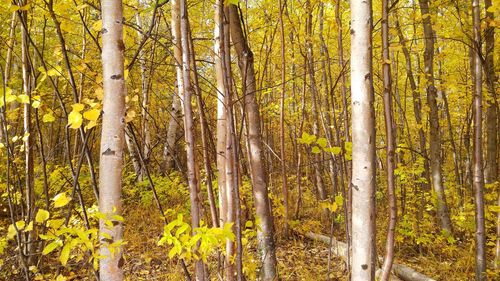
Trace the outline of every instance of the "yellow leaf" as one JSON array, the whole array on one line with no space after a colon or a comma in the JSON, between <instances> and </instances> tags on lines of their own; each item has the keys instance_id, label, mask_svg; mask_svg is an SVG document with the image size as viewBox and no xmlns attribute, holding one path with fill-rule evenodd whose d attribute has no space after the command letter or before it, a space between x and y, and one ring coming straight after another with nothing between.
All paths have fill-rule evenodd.
<instances>
[{"instance_id":1,"label":"yellow leaf","mask_svg":"<svg viewBox=\"0 0 500 281\"><path fill-rule=\"evenodd\" d=\"M56 280L54 281L67 281L67 278L64 276L60 274L56 277Z\"/></svg>"},{"instance_id":2,"label":"yellow leaf","mask_svg":"<svg viewBox=\"0 0 500 281\"><path fill-rule=\"evenodd\" d=\"M100 20L96 21L93 25L92 23L92 29L96 31L101 31L102 27L102 20Z\"/></svg>"},{"instance_id":3,"label":"yellow leaf","mask_svg":"<svg viewBox=\"0 0 500 281\"><path fill-rule=\"evenodd\" d=\"M66 221L63 219L54 219L56 220L51 220L47 221L47 226L55 230L59 229L64 223Z\"/></svg>"},{"instance_id":4,"label":"yellow leaf","mask_svg":"<svg viewBox=\"0 0 500 281\"><path fill-rule=\"evenodd\" d=\"M88 120L96 122L100 115L100 110L98 109L92 109L87 111L83 114L83 117Z\"/></svg>"},{"instance_id":5,"label":"yellow leaf","mask_svg":"<svg viewBox=\"0 0 500 281\"><path fill-rule=\"evenodd\" d=\"M33 101L32 102L32 107L35 108L39 108L41 104L41 97L38 95L32 98Z\"/></svg>"},{"instance_id":6,"label":"yellow leaf","mask_svg":"<svg viewBox=\"0 0 500 281\"><path fill-rule=\"evenodd\" d=\"M18 96L17 99L20 103L29 103L30 101L30 100L29 96L25 94L22 94Z\"/></svg>"},{"instance_id":7,"label":"yellow leaf","mask_svg":"<svg viewBox=\"0 0 500 281\"><path fill-rule=\"evenodd\" d=\"M69 124L70 128L77 129L81 126L83 121L82 114L76 111L72 111L68 116L68 126Z\"/></svg>"},{"instance_id":8,"label":"yellow leaf","mask_svg":"<svg viewBox=\"0 0 500 281\"><path fill-rule=\"evenodd\" d=\"M78 103L71 105L71 106L73 110L73 111L78 112L82 111L84 109L84 105L80 103Z\"/></svg>"},{"instance_id":9,"label":"yellow leaf","mask_svg":"<svg viewBox=\"0 0 500 281\"><path fill-rule=\"evenodd\" d=\"M32 220L24 230L26 232L32 231L33 229L33 222Z\"/></svg>"},{"instance_id":10,"label":"yellow leaf","mask_svg":"<svg viewBox=\"0 0 500 281\"><path fill-rule=\"evenodd\" d=\"M30 4L26 4L26 5L20 7L19 10L26 11L30 8Z\"/></svg>"},{"instance_id":11,"label":"yellow leaf","mask_svg":"<svg viewBox=\"0 0 500 281\"><path fill-rule=\"evenodd\" d=\"M500 212L500 206L490 206L489 209L491 212Z\"/></svg>"},{"instance_id":12,"label":"yellow leaf","mask_svg":"<svg viewBox=\"0 0 500 281\"><path fill-rule=\"evenodd\" d=\"M48 76L61 76L61 73L62 69L53 68L53 69L48 70L47 73Z\"/></svg>"},{"instance_id":13,"label":"yellow leaf","mask_svg":"<svg viewBox=\"0 0 500 281\"><path fill-rule=\"evenodd\" d=\"M15 223L16 225L17 226L15 228L13 224L9 225L8 229L7 238L9 240L15 238L13 237L17 235L16 228L20 231L24 229L25 225L25 222L21 220Z\"/></svg>"},{"instance_id":14,"label":"yellow leaf","mask_svg":"<svg viewBox=\"0 0 500 281\"><path fill-rule=\"evenodd\" d=\"M125 120L127 123L132 121L135 118L136 114L134 110L129 110L131 111L128 111L126 115Z\"/></svg>"},{"instance_id":15,"label":"yellow leaf","mask_svg":"<svg viewBox=\"0 0 500 281\"><path fill-rule=\"evenodd\" d=\"M39 209L36 215L35 220L38 223L42 223L46 221L50 216L50 213L47 211L43 209Z\"/></svg>"},{"instance_id":16,"label":"yellow leaf","mask_svg":"<svg viewBox=\"0 0 500 281\"><path fill-rule=\"evenodd\" d=\"M57 195L52 199L54 202L54 206L55 208L62 207L68 204L71 200L71 198L67 197L66 193L64 192Z\"/></svg>"},{"instance_id":17,"label":"yellow leaf","mask_svg":"<svg viewBox=\"0 0 500 281\"><path fill-rule=\"evenodd\" d=\"M64 266L66 265L70 255L71 245L71 243L66 243L63 248L60 255L59 259L62 265Z\"/></svg>"},{"instance_id":18,"label":"yellow leaf","mask_svg":"<svg viewBox=\"0 0 500 281\"><path fill-rule=\"evenodd\" d=\"M42 252L43 255L47 255L48 254L57 248L63 243L58 240L52 242L45 247Z\"/></svg>"},{"instance_id":19,"label":"yellow leaf","mask_svg":"<svg viewBox=\"0 0 500 281\"><path fill-rule=\"evenodd\" d=\"M28 141L30 134L31 133L25 133L22 139L24 143L25 142Z\"/></svg>"},{"instance_id":20,"label":"yellow leaf","mask_svg":"<svg viewBox=\"0 0 500 281\"><path fill-rule=\"evenodd\" d=\"M20 7L16 5L12 5L9 9L9 12L14 12L19 10L20 8Z\"/></svg>"},{"instance_id":21,"label":"yellow leaf","mask_svg":"<svg viewBox=\"0 0 500 281\"><path fill-rule=\"evenodd\" d=\"M96 126L98 124L94 121L90 121L85 127L85 131L86 130L90 129Z\"/></svg>"},{"instance_id":22,"label":"yellow leaf","mask_svg":"<svg viewBox=\"0 0 500 281\"><path fill-rule=\"evenodd\" d=\"M51 112L44 114L44 115L42 119L43 122L47 123L55 121L55 117L53 116L52 112Z\"/></svg>"},{"instance_id":23,"label":"yellow leaf","mask_svg":"<svg viewBox=\"0 0 500 281\"><path fill-rule=\"evenodd\" d=\"M77 10L82 10L86 8L87 6L88 8L88 4L82 4L77 6Z\"/></svg>"},{"instance_id":24,"label":"yellow leaf","mask_svg":"<svg viewBox=\"0 0 500 281\"><path fill-rule=\"evenodd\" d=\"M103 98L103 89L100 87L96 89L95 92L96 97L100 100L104 99Z\"/></svg>"}]
</instances>

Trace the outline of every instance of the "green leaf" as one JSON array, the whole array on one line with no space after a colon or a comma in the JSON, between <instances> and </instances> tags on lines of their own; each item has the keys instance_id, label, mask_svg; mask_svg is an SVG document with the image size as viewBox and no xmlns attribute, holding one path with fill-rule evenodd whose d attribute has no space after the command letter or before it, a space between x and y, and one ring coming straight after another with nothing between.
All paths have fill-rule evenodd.
<instances>
[{"instance_id":1,"label":"green leaf","mask_svg":"<svg viewBox=\"0 0 500 281\"><path fill-rule=\"evenodd\" d=\"M50 216L50 213L47 211L43 209L39 209L36 215L35 220L38 223L42 223L46 221Z\"/></svg>"}]
</instances>

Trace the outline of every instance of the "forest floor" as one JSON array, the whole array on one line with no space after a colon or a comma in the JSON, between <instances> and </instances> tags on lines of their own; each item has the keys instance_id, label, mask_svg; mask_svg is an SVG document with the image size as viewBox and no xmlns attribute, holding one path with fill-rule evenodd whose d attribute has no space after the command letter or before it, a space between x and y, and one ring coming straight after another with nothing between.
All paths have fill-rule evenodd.
<instances>
[{"instance_id":1,"label":"forest floor","mask_svg":"<svg viewBox=\"0 0 500 281\"><path fill-rule=\"evenodd\" d=\"M132 281L151 280L186 280L178 260L168 258L168 246L158 246L157 243L160 238L163 227L163 222L154 205L146 206L139 204L134 204L127 207L124 215L126 219L124 239L127 243L125 247L125 264L126 280ZM300 235L295 234L284 240L278 232L277 249L277 256L280 275L280 280L328 280L328 247L323 243L310 240ZM467 246L456 248L452 253L438 254L429 250L420 253L411 247L397 247L396 262L406 265L437 280L458 281L473 280L473 248ZM58 269L68 278L63 280L93 280L92 275L83 261L70 263L65 269L59 266L56 270L53 265L57 264L57 260L44 259L45 266L39 269L46 274L40 274L33 280L54 280ZM24 280L16 263L14 244L10 241L0 259L0 280ZM345 264L340 258L333 256L330 262L330 280L347 280ZM255 256L247 257L254 254L254 248L247 248L246 252L245 269L255 274L257 264ZM211 280L222 280L217 277L217 257L212 257L210 266ZM1 219L1 228L5 229L8 224L8 219ZM499 280L497 274L490 280ZM193 272L192 265L188 264L188 268ZM379 253L384 253L383 249L379 247Z\"/></svg>"}]
</instances>

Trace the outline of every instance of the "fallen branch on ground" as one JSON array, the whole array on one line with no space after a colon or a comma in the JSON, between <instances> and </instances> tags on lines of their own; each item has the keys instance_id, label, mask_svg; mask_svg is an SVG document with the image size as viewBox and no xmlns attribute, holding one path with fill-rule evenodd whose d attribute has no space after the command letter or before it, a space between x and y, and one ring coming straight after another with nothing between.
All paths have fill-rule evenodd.
<instances>
[{"instance_id":1,"label":"fallen branch on ground","mask_svg":"<svg viewBox=\"0 0 500 281\"><path fill-rule=\"evenodd\" d=\"M401 264L394 263L392 267L393 274L390 279L392 281L402 280L407 281L436 281L436 280L416 271L416 270ZM347 244L343 242L339 241L332 237L331 242L331 249L333 254L338 256L345 261L347 258ZM312 240L319 241L330 245L330 237L312 232L308 232L304 236ZM377 277L381 273L381 269L377 267Z\"/></svg>"}]
</instances>

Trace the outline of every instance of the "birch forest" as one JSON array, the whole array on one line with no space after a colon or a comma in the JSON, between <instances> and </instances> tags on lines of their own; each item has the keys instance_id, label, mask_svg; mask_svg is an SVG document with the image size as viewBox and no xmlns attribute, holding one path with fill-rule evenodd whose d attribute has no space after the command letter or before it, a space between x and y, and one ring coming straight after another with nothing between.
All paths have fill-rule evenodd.
<instances>
[{"instance_id":1,"label":"birch forest","mask_svg":"<svg viewBox=\"0 0 500 281\"><path fill-rule=\"evenodd\" d=\"M58 280L140 281L144 280L227 281L264 280L437 281L500 280L500 133L499 48L500 0L0 0L0 281Z\"/></svg>"}]
</instances>

